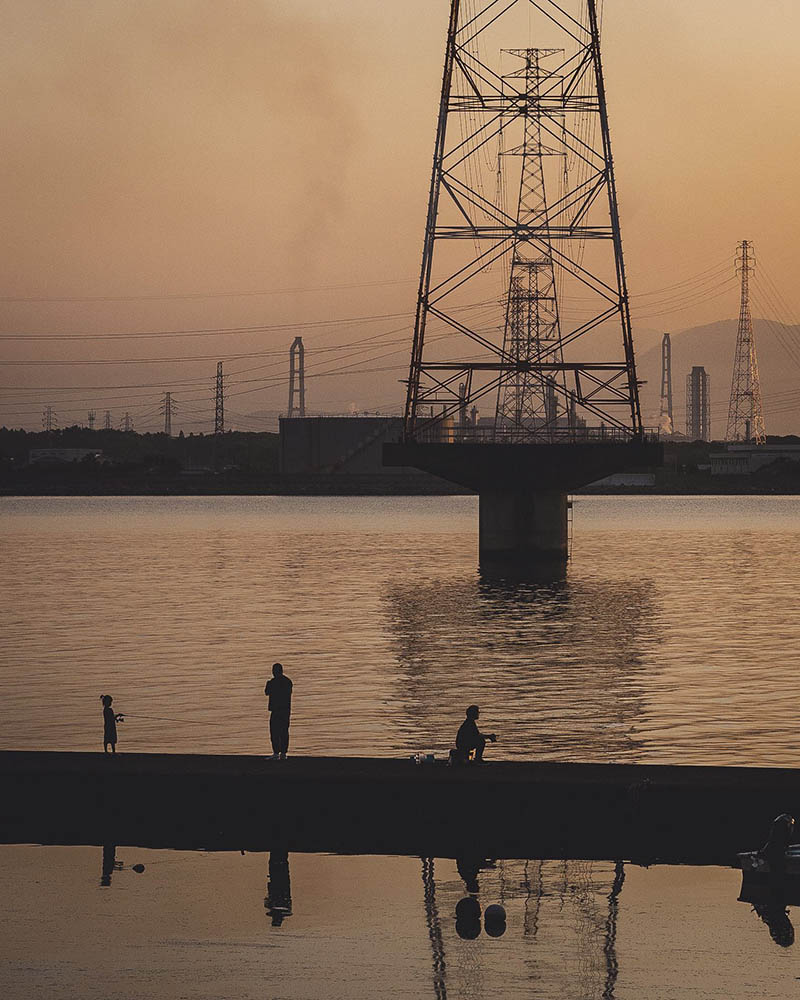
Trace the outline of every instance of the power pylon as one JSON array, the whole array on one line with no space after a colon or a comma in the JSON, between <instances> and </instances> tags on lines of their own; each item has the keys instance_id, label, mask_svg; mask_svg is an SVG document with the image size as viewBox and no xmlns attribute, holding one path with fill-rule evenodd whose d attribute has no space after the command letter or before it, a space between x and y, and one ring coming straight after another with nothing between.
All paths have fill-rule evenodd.
<instances>
[{"instance_id":1,"label":"power pylon","mask_svg":"<svg viewBox=\"0 0 800 1000\"><path fill-rule=\"evenodd\" d=\"M43 411L42 424L45 431L52 432L58 428L58 421L56 412L52 406L48 405Z\"/></svg>"},{"instance_id":2,"label":"power pylon","mask_svg":"<svg viewBox=\"0 0 800 1000\"><path fill-rule=\"evenodd\" d=\"M164 413L164 432L167 436L171 436L171 418L177 411L177 404L172 399L170 392L166 392L160 407L160 412Z\"/></svg>"},{"instance_id":3,"label":"power pylon","mask_svg":"<svg viewBox=\"0 0 800 1000\"><path fill-rule=\"evenodd\" d=\"M96 412L93 408L88 411L87 417L88 429L93 431L95 427L96 417Z\"/></svg>"},{"instance_id":4,"label":"power pylon","mask_svg":"<svg viewBox=\"0 0 800 1000\"><path fill-rule=\"evenodd\" d=\"M126 411L121 421L121 429L125 432L131 432L133 429L133 420L128 412Z\"/></svg>"},{"instance_id":5,"label":"power pylon","mask_svg":"<svg viewBox=\"0 0 800 1000\"><path fill-rule=\"evenodd\" d=\"M223 362L219 361L217 365L215 389L215 420L214 431L215 435L224 433L224 387Z\"/></svg>"},{"instance_id":6,"label":"power pylon","mask_svg":"<svg viewBox=\"0 0 800 1000\"><path fill-rule=\"evenodd\" d=\"M463 403L458 386L465 382L467 408L486 395L496 401L494 428L480 424L475 438L515 443L608 439L641 439L643 434L602 67L596 0L507 0L501 5L494 0L452 0L405 412L405 442L445 441ZM617 348L604 356L588 342L601 331L607 344L615 328ZM537 40L537 47L505 49L501 46L519 37Z\"/></svg>"},{"instance_id":7,"label":"power pylon","mask_svg":"<svg viewBox=\"0 0 800 1000\"><path fill-rule=\"evenodd\" d=\"M304 348L302 337L298 336L294 340L290 348L289 357L290 364L289 385L289 395L287 416L290 418L294 416L305 417L305 398L304 379L305 375L304 364Z\"/></svg>"},{"instance_id":8,"label":"power pylon","mask_svg":"<svg viewBox=\"0 0 800 1000\"><path fill-rule=\"evenodd\" d=\"M533 434L550 439L557 428L558 405L553 378L559 378L565 402L568 394L563 371L553 376L536 367L536 361L551 348L555 348L554 358L563 363L555 273L549 234L545 232L543 244L538 247L525 240L516 241L512 252L510 279L507 295L503 352L514 366L513 377L501 384L498 394L495 429L495 436L501 440L528 440ZM548 206L542 157L551 150L544 144L541 115L532 114L525 117L523 143L504 155L518 154L522 157L516 222L520 227L541 218L547 227ZM547 81L548 73L541 66L541 61L558 54L553 50L510 50L509 54L524 60L524 67L507 77L518 82L528 102L535 106L541 99L540 87Z\"/></svg>"},{"instance_id":9,"label":"power pylon","mask_svg":"<svg viewBox=\"0 0 800 1000\"><path fill-rule=\"evenodd\" d=\"M749 302L749 276L755 265L752 241L742 241L737 247L736 272L741 275L741 290L740 311L726 434L726 441L752 441L757 444L765 444L766 436L755 341Z\"/></svg>"},{"instance_id":10,"label":"power pylon","mask_svg":"<svg viewBox=\"0 0 800 1000\"><path fill-rule=\"evenodd\" d=\"M112 418L110 410L106 410L104 416L104 425L103 423L104 430L112 430Z\"/></svg>"},{"instance_id":11,"label":"power pylon","mask_svg":"<svg viewBox=\"0 0 800 1000\"><path fill-rule=\"evenodd\" d=\"M664 333L662 340L662 366L659 429L662 434L670 435L674 433L671 358L671 339L669 333Z\"/></svg>"}]
</instances>

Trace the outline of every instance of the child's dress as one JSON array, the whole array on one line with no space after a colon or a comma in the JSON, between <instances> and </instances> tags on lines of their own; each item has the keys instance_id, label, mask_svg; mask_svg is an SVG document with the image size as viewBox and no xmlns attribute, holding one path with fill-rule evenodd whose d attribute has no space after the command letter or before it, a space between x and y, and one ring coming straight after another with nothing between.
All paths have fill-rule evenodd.
<instances>
[{"instance_id":1,"label":"child's dress","mask_svg":"<svg viewBox=\"0 0 800 1000\"><path fill-rule=\"evenodd\" d=\"M117 740L117 734L115 714L111 706L105 706L103 710L104 726L104 744L116 744Z\"/></svg>"}]
</instances>

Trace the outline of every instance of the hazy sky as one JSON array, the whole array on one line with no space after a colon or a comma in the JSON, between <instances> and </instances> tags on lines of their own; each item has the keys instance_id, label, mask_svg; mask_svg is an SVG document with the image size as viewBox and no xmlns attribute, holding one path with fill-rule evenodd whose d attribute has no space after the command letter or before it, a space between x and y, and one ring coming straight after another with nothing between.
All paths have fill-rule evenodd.
<instances>
[{"instance_id":1,"label":"hazy sky","mask_svg":"<svg viewBox=\"0 0 800 1000\"><path fill-rule=\"evenodd\" d=\"M295 332L303 332L309 366L336 367L337 353L316 351L394 329L381 353L400 352L374 365L397 371L309 380L309 407L326 410L401 403L406 352L402 342L414 304L448 7L448 0L405 0L397 5L366 0L74 0L0 0L3 156L1 333L83 333L224 328L388 315L387 320L307 329L140 340L52 342L2 341L0 355L4 360L205 359L148 365L2 366L0 423L38 426L41 405L52 402L64 425L85 416L83 402L141 415L143 430L158 404L159 381L186 402L181 420L206 427L210 382L180 389L180 379L212 378L215 358L280 350L281 355L226 361L229 371L274 365L240 378L285 377L285 354ZM605 0L603 50L629 285L633 295L666 288L731 259L739 239L753 239L759 259L792 308L779 318L797 321L795 267L800 214L797 192L800 5L789 0ZM739 307L734 284L725 295L681 309L674 290L633 302L642 350L661 333L736 315ZM280 382L228 402L232 413L285 408L285 386ZM267 291L280 294L156 300L137 297ZM72 386L144 386L70 394L54 388ZM325 291L280 291L369 282L381 284ZM96 297L117 301L13 301Z\"/></svg>"}]
</instances>

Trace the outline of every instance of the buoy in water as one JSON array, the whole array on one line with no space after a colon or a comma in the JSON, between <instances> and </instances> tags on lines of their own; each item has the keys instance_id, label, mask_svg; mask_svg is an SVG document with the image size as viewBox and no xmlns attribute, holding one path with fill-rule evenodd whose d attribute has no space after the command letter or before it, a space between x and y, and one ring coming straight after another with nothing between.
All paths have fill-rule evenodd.
<instances>
[{"instance_id":1,"label":"buoy in water","mask_svg":"<svg viewBox=\"0 0 800 1000\"><path fill-rule=\"evenodd\" d=\"M491 937L499 937L503 935L506 929L506 912L503 906L496 904L490 904L484 912L484 927L487 935Z\"/></svg>"},{"instance_id":2,"label":"buoy in water","mask_svg":"<svg viewBox=\"0 0 800 1000\"><path fill-rule=\"evenodd\" d=\"M143 873L145 870L145 864L138 863L132 866L132 870L137 873Z\"/></svg>"},{"instance_id":3,"label":"buoy in water","mask_svg":"<svg viewBox=\"0 0 800 1000\"><path fill-rule=\"evenodd\" d=\"M472 896L461 898L456 905L455 913L458 920L469 920L480 919L481 911L480 904L476 898Z\"/></svg>"}]
</instances>

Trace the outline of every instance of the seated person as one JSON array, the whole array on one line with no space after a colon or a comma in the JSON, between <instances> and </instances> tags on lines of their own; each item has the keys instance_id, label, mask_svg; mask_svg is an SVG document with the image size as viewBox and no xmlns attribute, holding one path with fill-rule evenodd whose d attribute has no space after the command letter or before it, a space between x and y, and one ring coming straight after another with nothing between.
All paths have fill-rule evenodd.
<instances>
[{"instance_id":1,"label":"seated person","mask_svg":"<svg viewBox=\"0 0 800 1000\"><path fill-rule=\"evenodd\" d=\"M477 727L477 720L479 716L479 706L472 705L467 708L465 721L461 724L456 737L456 750L451 752L451 758L454 762L467 763L470 759L470 753L474 750L474 762L482 761L486 741L496 742L496 734L482 734Z\"/></svg>"}]
</instances>

